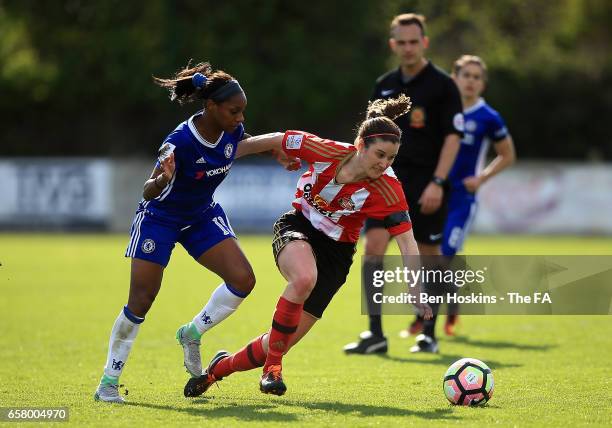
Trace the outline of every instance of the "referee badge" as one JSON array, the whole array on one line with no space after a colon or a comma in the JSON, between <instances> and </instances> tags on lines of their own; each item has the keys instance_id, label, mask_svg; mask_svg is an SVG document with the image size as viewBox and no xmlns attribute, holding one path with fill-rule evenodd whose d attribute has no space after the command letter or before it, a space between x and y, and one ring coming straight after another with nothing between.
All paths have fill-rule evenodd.
<instances>
[{"instance_id":1,"label":"referee badge","mask_svg":"<svg viewBox=\"0 0 612 428\"><path fill-rule=\"evenodd\" d=\"M464 123L464 118L462 113L456 113L453 119L453 125L457 131L462 132L465 130Z\"/></svg>"},{"instance_id":2,"label":"referee badge","mask_svg":"<svg viewBox=\"0 0 612 428\"><path fill-rule=\"evenodd\" d=\"M415 128L421 128L425 127L426 114L424 108L420 107L413 107L410 113L410 127Z\"/></svg>"}]
</instances>

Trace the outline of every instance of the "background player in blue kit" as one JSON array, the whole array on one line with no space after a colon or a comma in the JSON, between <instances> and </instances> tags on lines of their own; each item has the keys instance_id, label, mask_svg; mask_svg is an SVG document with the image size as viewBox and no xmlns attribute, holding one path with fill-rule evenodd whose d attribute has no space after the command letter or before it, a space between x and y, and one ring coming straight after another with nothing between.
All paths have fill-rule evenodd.
<instances>
[{"instance_id":1,"label":"background player in blue kit","mask_svg":"<svg viewBox=\"0 0 612 428\"><path fill-rule=\"evenodd\" d=\"M178 241L198 263L220 276L224 282L215 289L206 305L190 322L179 328L177 338L184 351L184 364L191 376L196 377L202 374L199 344L203 333L221 322L236 310L255 285L255 278L252 268L239 246L229 222L221 206L213 200L214 191L227 175L235 158L240 156L239 142L248 137L243 128L244 115L247 99L239 83L231 75L219 70L213 72L209 63L201 63L179 71L172 79L154 79L155 83L170 90L171 100L180 102L203 101L204 108L179 125L165 139L159 151L159 158L150 177L144 184L143 199L140 203L131 229L131 236L125 256L132 258L130 288L128 302L121 311L111 331L108 354L104 373L94 397L97 401L124 402L118 391L118 381L140 326L160 289L163 273L175 245Z\"/></svg>"},{"instance_id":2,"label":"background player in blue kit","mask_svg":"<svg viewBox=\"0 0 612 428\"><path fill-rule=\"evenodd\" d=\"M454 62L452 75L459 89L462 100L465 125L464 134L458 154L449 175L451 187L447 220L445 226L441 252L446 256L454 256L461 248L475 216L477 208L477 199L476 194L481 185L489 179L515 162L515 151L512 139L500 114L488 105L481 96L485 88L487 77L487 66L479 56L464 55ZM449 335L453 335L458 313L458 304L453 304L448 306L448 315L444 331ZM482 168L491 142L497 155L487 166Z\"/></svg>"},{"instance_id":3,"label":"background player in blue kit","mask_svg":"<svg viewBox=\"0 0 612 428\"><path fill-rule=\"evenodd\" d=\"M477 202L476 193L483 183L515 162L515 149L510 135L500 114L488 105L481 96L485 88L487 67L483 60L477 56L463 55L454 64L452 75L459 89L462 99L465 128L459 151L454 164L449 174L449 179L451 186L448 217L445 226L442 247L443 255L452 256L460 250L476 212ZM487 166L482 168L491 141L497 155Z\"/></svg>"}]
</instances>

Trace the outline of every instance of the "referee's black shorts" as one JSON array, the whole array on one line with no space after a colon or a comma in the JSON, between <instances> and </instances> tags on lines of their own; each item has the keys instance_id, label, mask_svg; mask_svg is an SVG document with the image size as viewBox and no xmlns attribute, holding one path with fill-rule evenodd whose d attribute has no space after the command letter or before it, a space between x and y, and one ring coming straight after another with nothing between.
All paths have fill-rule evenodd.
<instances>
[{"instance_id":1,"label":"referee's black shorts","mask_svg":"<svg viewBox=\"0 0 612 428\"><path fill-rule=\"evenodd\" d=\"M398 178L402 185L409 208L410 217L412 222L414 235L417 242L425 244L438 244L442 242L444 228L448 211L448 198L449 190L448 185L445 185L442 202L440 208L434 213L427 215L421 213L418 202L424 190L431 181L432 175L428 173L420 175L403 176L398 173ZM384 224L382 220L368 218L365 223L365 231L375 228L383 228Z\"/></svg>"},{"instance_id":2,"label":"referee's black shorts","mask_svg":"<svg viewBox=\"0 0 612 428\"><path fill-rule=\"evenodd\" d=\"M301 212L294 210L283 215L274 223L274 233L272 246L275 260L278 264L278 256L284 247L291 241L302 240L309 243L315 256L317 271L317 281L310 295L304 303L303 310L317 318L321 318L323 313L340 287L345 283L351 265L356 248L356 244L335 241L313 227L309 220L305 218Z\"/></svg>"}]
</instances>

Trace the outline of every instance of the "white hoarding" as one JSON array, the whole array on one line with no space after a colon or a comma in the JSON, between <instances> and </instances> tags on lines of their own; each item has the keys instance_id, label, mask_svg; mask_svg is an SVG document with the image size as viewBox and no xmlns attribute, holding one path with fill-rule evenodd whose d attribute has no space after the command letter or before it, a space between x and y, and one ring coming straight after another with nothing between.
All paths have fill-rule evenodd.
<instances>
[{"instance_id":1,"label":"white hoarding","mask_svg":"<svg viewBox=\"0 0 612 428\"><path fill-rule=\"evenodd\" d=\"M4 227L17 226L30 226L42 227L46 226L95 225L101 226L108 222L112 209L110 163L105 160L81 159L0 159L0 173L3 183L3 197L0 206L0 222Z\"/></svg>"},{"instance_id":2,"label":"white hoarding","mask_svg":"<svg viewBox=\"0 0 612 428\"><path fill-rule=\"evenodd\" d=\"M592 166L547 163L520 165L503 172L484 185L479 194L479 207L474 228L475 232L498 233L555 233L612 234L612 167L608 165Z\"/></svg>"}]
</instances>

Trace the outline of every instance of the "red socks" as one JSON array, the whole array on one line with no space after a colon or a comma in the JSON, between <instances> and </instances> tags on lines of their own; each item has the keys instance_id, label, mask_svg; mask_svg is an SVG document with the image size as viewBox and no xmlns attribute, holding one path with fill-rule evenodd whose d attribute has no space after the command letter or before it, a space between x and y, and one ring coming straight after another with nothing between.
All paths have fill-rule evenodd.
<instances>
[{"instance_id":1,"label":"red socks","mask_svg":"<svg viewBox=\"0 0 612 428\"><path fill-rule=\"evenodd\" d=\"M264 336L263 334L252 341L246 346L229 357L222 360L216 365L212 373L215 378L219 379L229 375L237 371L246 371L263 366L266 356L263 347L262 340Z\"/></svg>"},{"instance_id":2,"label":"red socks","mask_svg":"<svg viewBox=\"0 0 612 428\"><path fill-rule=\"evenodd\" d=\"M277 304L272 323L269 340L268 352L264 367L265 373L270 365L281 365L283 355L286 351L290 340L297 328L302 312L303 304L294 303L287 300L281 296Z\"/></svg>"},{"instance_id":3,"label":"red socks","mask_svg":"<svg viewBox=\"0 0 612 428\"><path fill-rule=\"evenodd\" d=\"M270 365L280 365L282 361L282 356L286 352L289 341L297 329L298 324L302 313L302 308L303 304L299 304L291 302L280 296L273 318L272 325L269 337L269 348L267 358L263 348L262 340L265 334L256 338L239 351L220 361L214 368L212 374L216 379L220 379L237 371L244 371L263 366L265 361L264 373Z\"/></svg>"}]
</instances>

